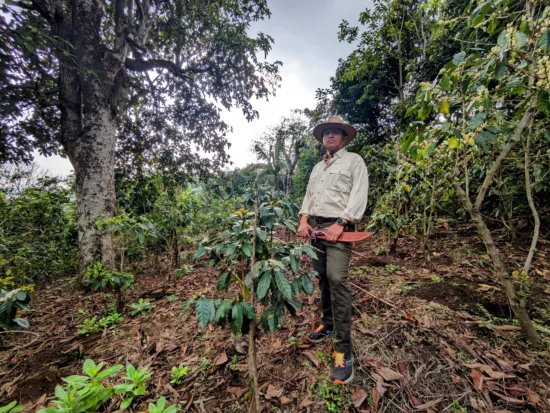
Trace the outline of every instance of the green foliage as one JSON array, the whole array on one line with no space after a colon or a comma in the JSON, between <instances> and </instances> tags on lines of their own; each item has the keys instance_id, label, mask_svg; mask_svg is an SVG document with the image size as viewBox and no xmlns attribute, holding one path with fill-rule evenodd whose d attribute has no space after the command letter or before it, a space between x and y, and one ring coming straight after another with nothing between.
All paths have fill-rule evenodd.
<instances>
[{"instance_id":1,"label":"green foliage","mask_svg":"<svg viewBox=\"0 0 550 413\"><path fill-rule=\"evenodd\" d=\"M85 280L94 291L103 290L108 290L119 291L132 288L134 283L134 275L111 270L102 265L100 261L95 261L87 267L85 274Z\"/></svg>"},{"instance_id":2,"label":"green foliage","mask_svg":"<svg viewBox=\"0 0 550 413\"><path fill-rule=\"evenodd\" d=\"M129 306L134 310L130 312L130 316L134 316L138 314L145 315L150 310L155 307L154 305L147 301L143 300L143 298L140 298L138 302L134 302Z\"/></svg>"},{"instance_id":3,"label":"green foliage","mask_svg":"<svg viewBox=\"0 0 550 413\"><path fill-rule=\"evenodd\" d=\"M161 396L157 402L156 404L150 403L149 404L148 409L148 413L177 413L180 409L181 408L177 405L172 405L166 408L165 409L166 404L166 400L164 396Z\"/></svg>"},{"instance_id":4,"label":"green foliage","mask_svg":"<svg viewBox=\"0 0 550 413\"><path fill-rule=\"evenodd\" d=\"M17 401L12 401L12 402L5 406L0 407L0 413L18 413L25 409L23 405L19 405L18 406Z\"/></svg>"},{"instance_id":5,"label":"green foliage","mask_svg":"<svg viewBox=\"0 0 550 413\"><path fill-rule=\"evenodd\" d=\"M77 246L77 231L75 215L76 207L71 192L54 184L37 188L28 188L18 193L11 194L0 192L0 273L8 277L14 277L15 283L20 284L41 280L61 274L74 273L78 265Z\"/></svg>"},{"instance_id":6,"label":"green foliage","mask_svg":"<svg viewBox=\"0 0 550 413\"><path fill-rule=\"evenodd\" d=\"M192 265L187 264L183 264L180 269L176 269L175 272L175 276L178 278L182 278L193 270L194 266Z\"/></svg>"},{"instance_id":7,"label":"green foliage","mask_svg":"<svg viewBox=\"0 0 550 413\"><path fill-rule=\"evenodd\" d=\"M284 228L295 233L297 205L293 204L289 197L279 192L261 190L259 198L256 234L253 233L254 221L253 198L249 193L245 197L246 204L229 219L223 232L200 247L195 254L196 259L209 255L212 264L221 269L221 274L217 283L218 290L227 291L233 283L237 288L237 295L231 300L213 300L202 297L197 301L196 310L197 319L201 329L213 321L222 325L228 321L232 331L246 333L251 320L256 317L255 309L245 301L250 295L252 282L258 299L267 308L261 316L262 327L267 331L273 331L284 322L284 311L294 314L302 306L294 297L302 292L312 294L313 288L311 273L300 272L300 257L305 254L315 258L315 252L310 246L285 242L274 237L274 233L277 228ZM256 247L255 264L251 268L253 236L255 237Z\"/></svg>"},{"instance_id":8,"label":"green foliage","mask_svg":"<svg viewBox=\"0 0 550 413\"><path fill-rule=\"evenodd\" d=\"M135 398L144 394L146 390L146 383L153 373L149 371L147 367L141 369L137 369L132 365L128 365L126 371L126 375L124 378L125 382L114 386L114 391L116 395L124 394L124 398L120 405L119 409L127 409L131 404Z\"/></svg>"},{"instance_id":9,"label":"green foliage","mask_svg":"<svg viewBox=\"0 0 550 413\"><path fill-rule=\"evenodd\" d=\"M105 328L114 329L116 325L124 321L124 316L116 312L98 320L96 316L89 318L83 320L83 324L78 326L80 328L79 335L87 335L92 334Z\"/></svg>"},{"instance_id":10,"label":"green foliage","mask_svg":"<svg viewBox=\"0 0 550 413\"><path fill-rule=\"evenodd\" d=\"M184 366L180 364L179 366L173 366L172 368L171 379L170 383L172 384L176 384L176 385L180 384L184 377L188 374L189 368L188 366Z\"/></svg>"},{"instance_id":11,"label":"green foliage","mask_svg":"<svg viewBox=\"0 0 550 413\"><path fill-rule=\"evenodd\" d=\"M52 402L57 406L40 410L36 413L60 413L69 412L80 413L95 412L106 402L112 397L114 391L113 387L105 386L104 381L113 376L124 367L121 365L115 365L103 371L104 363L95 364L92 360L88 359L83 363L83 371L85 375L76 375L67 377L63 379L67 384L66 386L56 386L55 391L56 398Z\"/></svg>"},{"instance_id":12,"label":"green foliage","mask_svg":"<svg viewBox=\"0 0 550 413\"><path fill-rule=\"evenodd\" d=\"M30 294L35 290L33 285L22 286L18 288L14 288L15 285L12 277L7 277L5 278L0 278L0 331L6 330L18 326L16 327L28 328L29 324L27 320L16 316L19 310L29 310Z\"/></svg>"}]
</instances>

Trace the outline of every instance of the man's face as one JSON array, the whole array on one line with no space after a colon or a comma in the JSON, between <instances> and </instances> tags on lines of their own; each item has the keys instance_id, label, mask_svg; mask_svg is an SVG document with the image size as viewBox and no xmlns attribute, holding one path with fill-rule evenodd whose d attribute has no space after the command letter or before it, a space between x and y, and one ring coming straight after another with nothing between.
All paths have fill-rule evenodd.
<instances>
[{"instance_id":1,"label":"man's face","mask_svg":"<svg viewBox=\"0 0 550 413\"><path fill-rule=\"evenodd\" d=\"M344 135L342 130L335 128L328 128L323 133L323 144L326 149L331 152L335 152L340 149L345 145Z\"/></svg>"}]
</instances>

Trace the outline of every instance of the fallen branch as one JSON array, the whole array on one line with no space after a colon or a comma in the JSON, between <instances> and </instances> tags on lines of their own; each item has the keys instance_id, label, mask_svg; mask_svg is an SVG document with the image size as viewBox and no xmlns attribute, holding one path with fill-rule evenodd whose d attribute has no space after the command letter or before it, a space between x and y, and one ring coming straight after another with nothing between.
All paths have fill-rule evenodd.
<instances>
[{"instance_id":1,"label":"fallen branch","mask_svg":"<svg viewBox=\"0 0 550 413\"><path fill-rule=\"evenodd\" d=\"M349 282L350 285L356 288L365 293L371 297L387 305L392 308L398 308L394 304L390 302L380 298L364 289L351 282Z\"/></svg>"}]
</instances>

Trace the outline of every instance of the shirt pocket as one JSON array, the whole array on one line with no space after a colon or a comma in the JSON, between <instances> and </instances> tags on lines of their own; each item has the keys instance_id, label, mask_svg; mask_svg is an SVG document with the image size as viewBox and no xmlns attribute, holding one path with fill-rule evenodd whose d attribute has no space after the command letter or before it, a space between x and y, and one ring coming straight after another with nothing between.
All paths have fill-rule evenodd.
<instances>
[{"instance_id":1,"label":"shirt pocket","mask_svg":"<svg viewBox=\"0 0 550 413\"><path fill-rule=\"evenodd\" d=\"M329 190L346 193L351 193L352 182L351 173L346 170L339 170L337 171L330 171L330 183Z\"/></svg>"}]
</instances>

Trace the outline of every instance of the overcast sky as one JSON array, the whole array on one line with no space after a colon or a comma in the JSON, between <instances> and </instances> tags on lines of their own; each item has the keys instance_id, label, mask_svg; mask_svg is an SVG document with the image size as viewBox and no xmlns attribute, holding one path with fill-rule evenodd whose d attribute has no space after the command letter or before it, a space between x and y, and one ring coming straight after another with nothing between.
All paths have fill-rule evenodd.
<instances>
[{"instance_id":1,"label":"overcast sky","mask_svg":"<svg viewBox=\"0 0 550 413\"><path fill-rule=\"evenodd\" d=\"M255 160L250 150L250 143L253 138L295 108L301 109L315 106L314 92L318 88L325 88L329 86L331 77L335 72L339 58L346 57L353 49L353 45L338 42L337 36L338 26L343 18L353 24L357 24L359 13L372 4L370 0L267 0L272 13L271 19L254 24L249 33L254 34L261 31L272 36L274 41L273 49L267 59L271 61L279 60L284 63L281 69L282 83L275 97L271 97L268 101L253 102L254 107L260 112L260 118L250 123L245 120L240 109L223 113L223 119L233 127L233 132L228 138L232 145L228 151L235 166L242 167ZM37 160L39 164L53 173L67 175L72 169L68 160L58 157L43 158L39 156Z\"/></svg>"}]
</instances>

